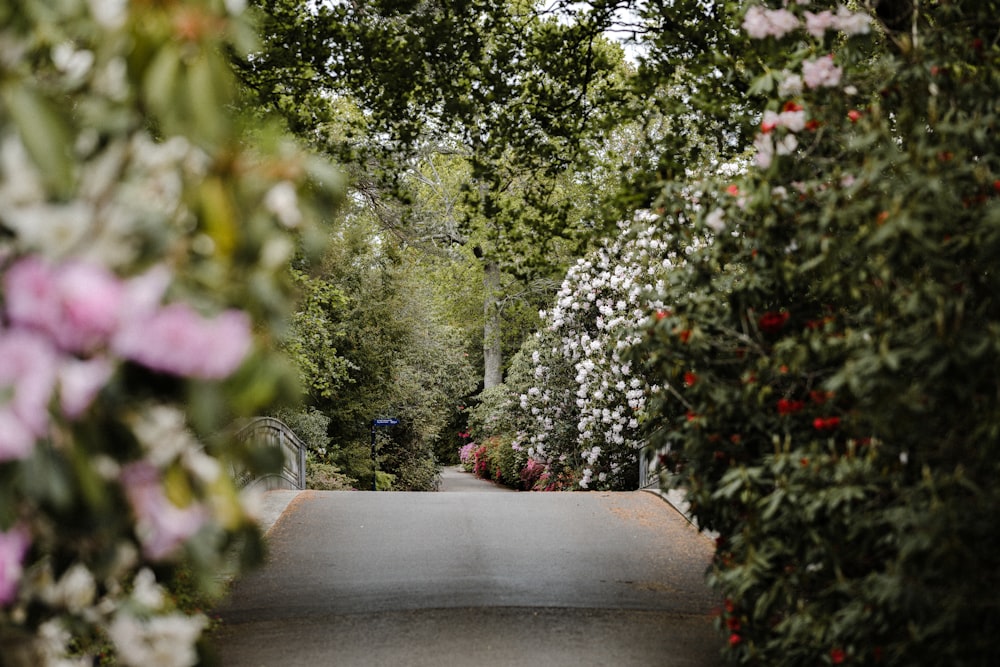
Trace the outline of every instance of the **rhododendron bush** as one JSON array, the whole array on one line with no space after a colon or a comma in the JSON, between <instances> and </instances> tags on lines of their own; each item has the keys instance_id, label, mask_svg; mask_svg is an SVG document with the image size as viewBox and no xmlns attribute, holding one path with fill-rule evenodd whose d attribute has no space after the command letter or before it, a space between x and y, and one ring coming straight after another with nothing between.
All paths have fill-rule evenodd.
<instances>
[{"instance_id":1,"label":"rhododendron bush","mask_svg":"<svg viewBox=\"0 0 1000 667\"><path fill-rule=\"evenodd\" d=\"M1000 175L997 101L1000 97L1000 3L989 1L842 3L799 0L728 6L733 28L744 30L753 92L770 95L749 154L753 164L744 175L703 186L697 206L668 186L662 223L681 245L706 232L713 240L694 249L663 295L671 313L649 325L632 358L665 387L648 406L651 443L674 470L699 524L720 534L710 579L726 600L717 624L728 637L727 656L736 663L759 665L985 665L999 652L1000 610L992 594L1000 571L995 517L1000 509L1000 394L996 370L1000 364L1000 284L995 266L1000 246Z\"/></svg>"},{"instance_id":2,"label":"rhododendron bush","mask_svg":"<svg viewBox=\"0 0 1000 667\"><path fill-rule=\"evenodd\" d=\"M676 261L658 226L651 225L648 214L638 215L634 227L622 224L621 237L605 243L570 268L551 309L541 314L544 328L524 345L513 362L505 384L489 393L474 412L469 425L475 437L501 433L514 435L510 445L523 472L518 479L532 478L534 488L628 489L638 486L639 425L649 389L642 375L633 371L633 364L625 358L628 347L637 342L636 327L664 307L653 295L664 290L664 277Z\"/></svg>"},{"instance_id":3,"label":"rhododendron bush","mask_svg":"<svg viewBox=\"0 0 1000 667\"><path fill-rule=\"evenodd\" d=\"M294 253L305 261L315 244L317 212L338 200L336 175L257 119L252 137L236 114L236 90L225 52L253 48L253 35L239 2L126 3L114 0L15 1L0 8L0 489L0 663L7 665L93 664L97 652L112 651L119 665L192 665L199 661L198 640L209 619L181 604L171 592L176 574L185 572L201 595L216 591L222 574L259 552L257 528L230 475L232 468L265 468L274 456L229 441L229 425L290 395L292 373L269 350L290 293L287 268Z\"/></svg>"}]
</instances>

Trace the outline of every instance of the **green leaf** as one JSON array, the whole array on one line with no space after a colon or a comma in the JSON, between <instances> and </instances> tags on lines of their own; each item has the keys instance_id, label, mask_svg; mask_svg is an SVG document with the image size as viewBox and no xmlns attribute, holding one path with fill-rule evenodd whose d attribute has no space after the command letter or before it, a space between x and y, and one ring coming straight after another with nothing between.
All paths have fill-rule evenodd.
<instances>
[{"instance_id":1,"label":"green leaf","mask_svg":"<svg viewBox=\"0 0 1000 667\"><path fill-rule=\"evenodd\" d=\"M58 198L70 195L74 180L74 171L70 128L51 102L30 88L15 84L4 85L0 94L11 115L26 149L38 168L42 178Z\"/></svg>"}]
</instances>

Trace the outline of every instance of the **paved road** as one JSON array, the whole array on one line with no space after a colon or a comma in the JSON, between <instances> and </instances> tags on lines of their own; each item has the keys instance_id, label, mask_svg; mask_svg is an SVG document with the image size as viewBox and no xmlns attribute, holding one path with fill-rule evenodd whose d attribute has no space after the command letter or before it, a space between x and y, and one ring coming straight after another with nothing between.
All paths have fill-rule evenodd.
<instances>
[{"instance_id":1,"label":"paved road","mask_svg":"<svg viewBox=\"0 0 1000 667\"><path fill-rule=\"evenodd\" d=\"M265 567L236 582L215 641L224 666L397 665L401 666L570 665L717 667L720 643L709 618L716 604L702 582L712 545L664 501L648 493L505 493L457 491L449 493L306 492L297 495L268 534L272 552Z\"/></svg>"},{"instance_id":2,"label":"paved road","mask_svg":"<svg viewBox=\"0 0 1000 667\"><path fill-rule=\"evenodd\" d=\"M464 492L468 491L487 492L515 492L514 490L491 481L478 478L473 474L465 471L461 466L447 466L441 470L441 481L438 491L443 492Z\"/></svg>"}]
</instances>

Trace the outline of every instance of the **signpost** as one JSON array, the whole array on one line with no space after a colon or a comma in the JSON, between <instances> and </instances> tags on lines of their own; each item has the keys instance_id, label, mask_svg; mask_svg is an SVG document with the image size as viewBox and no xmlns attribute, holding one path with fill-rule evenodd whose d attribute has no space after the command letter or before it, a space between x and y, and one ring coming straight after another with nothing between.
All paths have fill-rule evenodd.
<instances>
[{"instance_id":1,"label":"signpost","mask_svg":"<svg viewBox=\"0 0 1000 667\"><path fill-rule=\"evenodd\" d=\"M376 444L376 427L383 427L394 426L399 424L399 418L385 418L381 419L373 419L371 425L371 454L373 466L373 475L372 490L377 491L377 467Z\"/></svg>"}]
</instances>

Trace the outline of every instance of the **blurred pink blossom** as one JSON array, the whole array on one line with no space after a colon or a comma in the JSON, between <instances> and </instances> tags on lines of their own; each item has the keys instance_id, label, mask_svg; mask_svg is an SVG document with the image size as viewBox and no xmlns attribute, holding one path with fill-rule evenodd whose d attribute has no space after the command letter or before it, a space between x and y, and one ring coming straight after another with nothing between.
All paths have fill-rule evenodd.
<instances>
[{"instance_id":1,"label":"blurred pink blossom","mask_svg":"<svg viewBox=\"0 0 1000 667\"><path fill-rule=\"evenodd\" d=\"M0 531L0 606L9 604L16 596L22 572L22 565L24 557L30 545L30 537L27 531L21 527L16 526L5 532Z\"/></svg>"},{"instance_id":2,"label":"blurred pink blossom","mask_svg":"<svg viewBox=\"0 0 1000 667\"><path fill-rule=\"evenodd\" d=\"M827 87L833 87L839 85L842 74L842 70L834 64L832 55L828 55L817 59L804 61L802 65L802 77L805 84L808 88Z\"/></svg>"},{"instance_id":3,"label":"blurred pink blossom","mask_svg":"<svg viewBox=\"0 0 1000 667\"><path fill-rule=\"evenodd\" d=\"M818 39L822 39L826 31L837 26L836 18L831 10L825 10L817 13L806 11L804 14L806 21L806 30L814 37Z\"/></svg>"},{"instance_id":4,"label":"blurred pink blossom","mask_svg":"<svg viewBox=\"0 0 1000 667\"><path fill-rule=\"evenodd\" d=\"M772 10L759 6L752 6L747 11L742 26L749 36L756 39L761 39L771 36L779 38L799 27L800 23L795 14L785 9Z\"/></svg>"},{"instance_id":5,"label":"blurred pink blossom","mask_svg":"<svg viewBox=\"0 0 1000 667\"><path fill-rule=\"evenodd\" d=\"M63 361L58 372L61 406L63 414L72 419L76 419L83 414L110 379L114 369L113 365L108 359L100 357L87 360L68 359Z\"/></svg>"},{"instance_id":6,"label":"blurred pink blossom","mask_svg":"<svg viewBox=\"0 0 1000 667\"><path fill-rule=\"evenodd\" d=\"M48 405L55 387L58 357L55 349L42 337L20 330L0 330L0 461L24 458L29 455L36 438L45 434L49 425Z\"/></svg>"},{"instance_id":7,"label":"blurred pink blossom","mask_svg":"<svg viewBox=\"0 0 1000 667\"><path fill-rule=\"evenodd\" d=\"M57 266L50 265L38 257L30 256L21 260L9 269L4 282L7 312L12 324L46 333L62 349L74 352L87 352L104 345L117 327L124 293L124 283L103 266L76 261Z\"/></svg>"},{"instance_id":8,"label":"blurred pink blossom","mask_svg":"<svg viewBox=\"0 0 1000 667\"><path fill-rule=\"evenodd\" d=\"M146 556L154 560L160 560L169 556L200 529L207 519L207 513L201 505L194 504L181 508L173 504L166 496L161 485L161 477L158 469L147 461L138 461L123 467L120 478L129 502L135 512L137 533Z\"/></svg>"},{"instance_id":9,"label":"blurred pink blossom","mask_svg":"<svg viewBox=\"0 0 1000 667\"><path fill-rule=\"evenodd\" d=\"M160 372L205 379L221 379L232 373L240 364L249 352L252 340L249 317L242 311L228 310L213 318L205 318L188 305L179 303L166 306L153 313L131 319L120 329L113 342L113 350L123 357Z\"/></svg>"}]
</instances>

